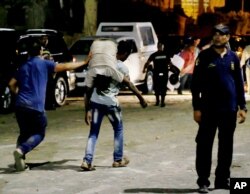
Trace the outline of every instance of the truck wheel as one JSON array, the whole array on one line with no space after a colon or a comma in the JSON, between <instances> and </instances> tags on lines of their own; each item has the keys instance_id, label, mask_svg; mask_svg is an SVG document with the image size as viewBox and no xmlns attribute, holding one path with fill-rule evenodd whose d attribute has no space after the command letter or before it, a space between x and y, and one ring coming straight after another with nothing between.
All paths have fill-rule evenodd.
<instances>
[{"instance_id":1,"label":"truck wheel","mask_svg":"<svg viewBox=\"0 0 250 194\"><path fill-rule=\"evenodd\" d=\"M55 81L55 87L54 92L56 104L58 106L62 106L66 103L67 93L67 85L65 79L62 77L57 77Z\"/></svg>"},{"instance_id":2,"label":"truck wheel","mask_svg":"<svg viewBox=\"0 0 250 194\"><path fill-rule=\"evenodd\" d=\"M153 73L152 71L148 71L146 74L145 80L143 86L143 90L141 91L145 94L152 93L153 91Z\"/></svg>"}]
</instances>

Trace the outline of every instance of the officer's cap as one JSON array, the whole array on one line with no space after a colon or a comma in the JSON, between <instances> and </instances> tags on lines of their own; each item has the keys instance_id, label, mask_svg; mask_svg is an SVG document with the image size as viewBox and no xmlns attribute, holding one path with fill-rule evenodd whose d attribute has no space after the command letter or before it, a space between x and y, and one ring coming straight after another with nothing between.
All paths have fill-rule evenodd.
<instances>
[{"instance_id":1,"label":"officer's cap","mask_svg":"<svg viewBox=\"0 0 250 194\"><path fill-rule=\"evenodd\" d=\"M192 45L194 42L193 37L189 36L190 37L185 37L183 43L186 45Z\"/></svg>"},{"instance_id":2,"label":"officer's cap","mask_svg":"<svg viewBox=\"0 0 250 194\"><path fill-rule=\"evenodd\" d=\"M214 29L214 33L216 32L220 32L218 33L225 35L230 34L230 32L229 27L223 24L217 24L216 26L215 24L213 31Z\"/></svg>"}]
</instances>

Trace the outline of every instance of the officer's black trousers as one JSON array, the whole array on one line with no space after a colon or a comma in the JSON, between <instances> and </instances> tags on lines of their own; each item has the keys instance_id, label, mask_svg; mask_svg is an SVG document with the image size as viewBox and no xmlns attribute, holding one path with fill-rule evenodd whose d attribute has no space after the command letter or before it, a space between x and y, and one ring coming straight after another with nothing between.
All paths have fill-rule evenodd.
<instances>
[{"instance_id":1,"label":"officer's black trousers","mask_svg":"<svg viewBox=\"0 0 250 194\"><path fill-rule=\"evenodd\" d=\"M230 167L232 162L233 148L233 137L236 126L237 112L233 111L225 112L206 111L202 113L201 122L199 126L198 133L196 137L196 141L197 145L196 150L196 168L198 176L197 184L200 186L204 185L209 186L210 184L209 178L211 169L212 161L212 154L214 139L218 128L218 146L217 161L217 165L215 173L216 178L215 181L219 184L224 184L230 177Z\"/></svg>"},{"instance_id":2,"label":"officer's black trousers","mask_svg":"<svg viewBox=\"0 0 250 194\"><path fill-rule=\"evenodd\" d=\"M167 86L168 76L165 74L162 76L155 75L153 78L154 84L154 90L156 95L160 95L165 97L167 89Z\"/></svg>"}]
</instances>

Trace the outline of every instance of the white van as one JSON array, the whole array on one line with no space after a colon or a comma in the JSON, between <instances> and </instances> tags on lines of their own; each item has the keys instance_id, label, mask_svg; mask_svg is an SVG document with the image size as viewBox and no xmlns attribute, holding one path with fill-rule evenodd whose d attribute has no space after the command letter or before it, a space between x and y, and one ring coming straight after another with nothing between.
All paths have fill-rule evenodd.
<instances>
[{"instance_id":1,"label":"white van","mask_svg":"<svg viewBox=\"0 0 250 194\"><path fill-rule=\"evenodd\" d=\"M128 66L131 75L130 76L131 81L137 85L144 86L141 88L144 93L152 92L153 88L152 67L149 67L147 72L143 74L143 69L144 65L151 54L157 51L157 47L158 39L152 24L151 22L130 22L120 23L108 22L104 22L99 24L96 35L101 36L121 36L132 37L135 39L135 43L137 48L137 52L132 53L124 63Z\"/></svg>"}]
</instances>

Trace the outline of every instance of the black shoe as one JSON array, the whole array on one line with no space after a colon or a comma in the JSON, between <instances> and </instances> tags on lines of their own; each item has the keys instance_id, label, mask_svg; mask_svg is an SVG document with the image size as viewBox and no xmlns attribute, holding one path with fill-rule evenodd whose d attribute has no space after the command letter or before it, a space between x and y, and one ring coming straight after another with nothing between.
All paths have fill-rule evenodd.
<instances>
[{"instance_id":1,"label":"black shoe","mask_svg":"<svg viewBox=\"0 0 250 194\"><path fill-rule=\"evenodd\" d=\"M165 103L161 103L161 107L165 107Z\"/></svg>"},{"instance_id":2,"label":"black shoe","mask_svg":"<svg viewBox=\"0 0 250 194\"><path fill-rule=\"evenodd\" d=\"M207 186L205 185L201 186L200 186L198 190L199 193L208 193L209 191Z\"/></svg>"},{"instance_id":3,"label":"black shoe","mask_svg":"<svg viewBox=\"0 0 250 194\"><path fill-rule=\"evenodd\" d=\"M229 179L221 180L218 181L218 179L214 181L216 182L214 183L215 189L222 189L229 190L230 188L230 183Z\"/></svg>"},{"instance_id":4,"label":"black shoe","mask_svg":"<svg viewBox=\"0 0 250 194\"><path fill-rule=\"evenodd\" d=\"M182 95L183 94L182 91L178 91L178 95Z\"/></svg>"},{"instance_id":5,"label":"black shoe","mask_svg":"<svg viewBox=\"0 0 250 194\"><path fill-rule=\"evenodd\" d=\"M156 101L155 106L159 106L159 102L157 102Z\"/></svg>"},{"instance_id":6,"label":"black shoe","mask_svg":"<svg viewBox=\"0 0 250 194\"><path fill-rule=\"evenodd\" d=\"M215 189L220 189L229 190L230 189L230 185L228 184L222 184L218 185L215 185Z\"/></svg>"}]
</instances>

